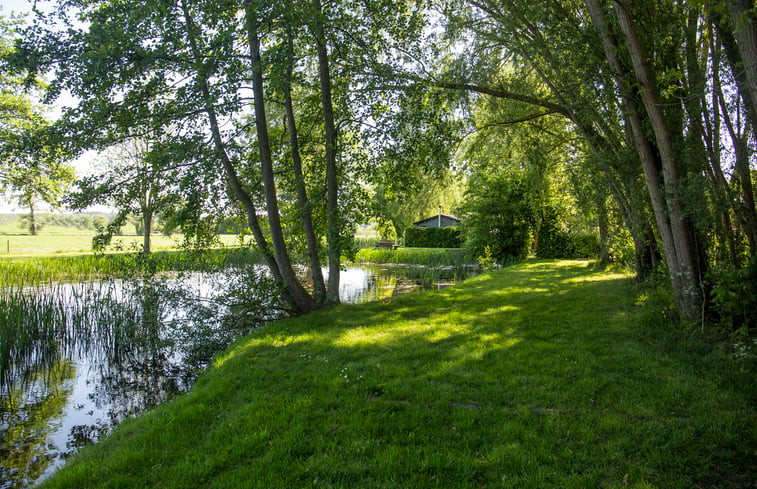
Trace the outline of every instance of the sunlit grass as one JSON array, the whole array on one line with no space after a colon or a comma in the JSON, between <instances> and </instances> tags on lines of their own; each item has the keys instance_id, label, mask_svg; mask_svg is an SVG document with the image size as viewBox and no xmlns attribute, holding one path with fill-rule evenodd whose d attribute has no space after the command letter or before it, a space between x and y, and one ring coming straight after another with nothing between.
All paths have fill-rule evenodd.
<instances>
[{"instance_id":1,"label":"sunlit grass","mask_svg":"<svg viewBox=\"0 0 757 489\"><path fill-rule=\"evenodd\" d=\"M102 442L85 450L42 487L481 488L546 488L633 487L642 488L749 487L755 475L755 394L752 365L690 338L686 343L669 342L669 336L642 321L650 313L638 304L630 276L597 272L585 262L532 262L486 274L446 289L329 310L275 322L241 339L217 357L213 367L188 394L124 424Z\"/></svg>"},{"instance_id":2,"label":"sunlit grass","mask_svg":"<svg viewBox=\"0 0 757 489\"><path fill-rule=\"evenodd\" d=\"M0 258L14 258L45 255L87 254L92 253L92 239L95 232L72 232L53 234L43 228L39 235L33 236L17 232L13 234L0 234ZM141 250L143 236L125 235L123 236L115 236L108 251L136 251ZM152 235L152 248L155 251L175 250L181 247L184 237L180 235L167 236L161 235ZM219 235L218 238L224 246L235 246L239 244L239 238L235 235Z\"/></svg>"}]
</instances>

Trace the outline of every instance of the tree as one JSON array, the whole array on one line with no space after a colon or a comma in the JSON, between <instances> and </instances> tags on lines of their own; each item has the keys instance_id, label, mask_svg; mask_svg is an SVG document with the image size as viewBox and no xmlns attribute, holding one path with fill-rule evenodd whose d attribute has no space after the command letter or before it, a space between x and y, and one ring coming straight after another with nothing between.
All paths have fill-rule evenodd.
<instances>
[{"instance_id":1,"label":"tree","mask_svg":"<svg viewBox=\"0 0 757 489\"><path fill-rule=\"evenodd\" d=\"M462 227L467 238L467 246L481 256L489 255L500 264L507 264L525 259L530 249L536 212L530 197L530 190L523 176L517 173L503 172L488 173L481 171L471 175L464 205L462 207Z\"/></svg>"},{"instance_id":2,"label":"tree","mask_svg":"<svg viewBox=\"0 0 757 489\"><path fill-rule=\"evenodd\" d=\"M74 169L64 162L65 154L49 139L49 123L45 118L41 108L33 102L32 95L25 93L24 79L13 72L3 63L0 72L0 158L3 162L0 172L0 192L6 192L22 206L29 209L29 232L33 235L37 235L38 227L35 215L35 207L43 202L56 207L63 192L74 176ZM7 21L0 17L0 59L6 59L13 55L14 48L10 43L15 35L16 20Z\"/></svg>"},{"instance_id":3,"label":"tree","mask_svg":"<svg viewBox=\"0 0 757 489\"><path fill-rule=\"evenodd\" d=\"M155 217L177 201L175 194L170 192L172 179L178 178L176 171L171 171L165 160L167 141L140 139L131 139L114 146L101 155L104 160L97 174L80 179L76 183L77 188L67 196L66 200L72 209L83 209L95 204L105 204L117 208L117 214L113 221L113 225L102 230L95 242L101 244L108 242L116 230L121 227L130 214L139 216L143 242L142 252L148 255L151 251L151 236Z\"/></svg>"},{"instance_id":4,"label":"tree","mask_svg":"<svg viewBox=\"0 0 757 489\"><path fill-rule=\"evenodd\" d=\"M195 148L210 147L213 153L203 161L184 160L196 178L202 173L204 183L226 180L226 192L245 213L251 233L275 279L284 285L284 293L294 312L304 312L338 301L339 263L349 235L358 181L349 177L351 162L360 157L360 151L345 143L359 133L348 102L351 79L347 70L334 74L335 52L348 53L355 50L356 40L337 27L355 18L358 9L343 9L337 4L266 4L258 1L222 2L152 0L126 6L116 1L80 1L68 2L88 24L86 28L73 28L66 32L31 30L16 61L33 73L52 71L51 97L65 85L81 100L78 108L67 111L59 126L75 149L100 148L174 127L183 127L182 140ZM330 273L327 287L321 287L318 271L313 273L315 295L309 294L293 269L284 218L292 203L288 191L295 188L298 227L305 227L312 270L320 269L317 262L320 235L325 235ZM270 98L281 95L290 101L286 116ZM270 137L292 131L287 143ZM195 201L196 191L181 196L188 202ZM209 199L198 198L195 211ZM366 26L364 39L370 39L372 30ZM68 10L61 8L58 15L65 17ZM299 130L302 120L308 125L304 131ZM282 115L283 124L271 115ZM245 115L254 112L254 121Z\"/></svg>"}]
</instances>

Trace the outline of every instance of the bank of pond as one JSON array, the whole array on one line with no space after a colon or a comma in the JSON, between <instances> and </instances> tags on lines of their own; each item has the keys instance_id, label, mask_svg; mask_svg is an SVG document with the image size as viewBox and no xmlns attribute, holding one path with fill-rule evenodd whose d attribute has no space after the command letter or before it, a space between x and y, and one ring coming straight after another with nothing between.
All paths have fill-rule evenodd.
<instances>
[{"instance_id":1,"label":"bank of pond","mask_svg":"<svg viewBox=\"0 0 757 489\"><path fill-rule=\"evenodd\" d=\"M278 302L276 288L264 268L247 252L232 251L192 257L185 254L165 253L146 259L138 255L46 259L0 263L4 269L0 291L0 488L18 488L30 486L49 475L82 446L90 444L124 420L189 389L211 359L237 338L285 314ZM367 265L345 266L341 277L340 298L345 304L373 301L428 288L442 288L476 273L476 266Z\"/></svg>"}]
</instances>

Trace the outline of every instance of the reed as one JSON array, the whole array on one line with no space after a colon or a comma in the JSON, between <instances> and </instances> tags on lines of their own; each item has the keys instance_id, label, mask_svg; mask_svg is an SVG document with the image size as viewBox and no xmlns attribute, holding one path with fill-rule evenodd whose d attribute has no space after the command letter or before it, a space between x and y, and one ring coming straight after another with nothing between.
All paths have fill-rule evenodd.
<instances>
[{"instance_id":1,"label":"reed","mask_svg":"<svg viewBox=\"0 0 757 489\"><path fill-rule=\"evenodd\" d=\"M476 261L471 251L466 249L413 248L401 248L394 250L364 248L358 251L355 259L355 263L372 263L422 265L431 267L446 266L458 267L462 266L475 265Z\"/></svg>"},{"instance_id":2,"label":"reed","mask_svg":"<svg viewBox=\"0 0 757 489\"><path fill-rule=\"evenodd\" d=\"M261 261L259 253L248 248L222 248L205 250L163 251L145 255L138 253L117 253L96 255L58 256L4 260L0 261L0 288L12 286L34 286L58 282L91 280L109 277L121 278L148 275L160 272L173 271L199 271L210 272L219 270L225 267Z\"/></svg>"}]
</instances>

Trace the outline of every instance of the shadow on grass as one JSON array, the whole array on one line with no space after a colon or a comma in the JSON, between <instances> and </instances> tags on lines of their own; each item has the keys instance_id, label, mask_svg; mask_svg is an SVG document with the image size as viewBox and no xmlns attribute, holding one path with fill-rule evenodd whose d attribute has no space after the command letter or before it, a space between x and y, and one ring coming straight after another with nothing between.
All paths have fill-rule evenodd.
<instances>
[{"instance_id":1,"label":"shadow on grass","mask_svg":"<svg viewBox=\"0 0 757 489\"><path fill-rule=\"evenodd\" d=\"M343 307L274 323L241 340L216 360L217 367L201 377L192 392L122 427L99 447L83 452L78 462L55 478L62 486L119 484L114 474L137 481L139 486L225 486L253 481L255 487L659 487L744 487L754 479L754 410L743 393L726 390L675 356L666 356L640 340L634 290L629 276L593 272L582 262L533 262L476 278L444 290L405 296L379 303Z\"/></svg>"}]
</instances>

